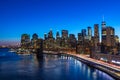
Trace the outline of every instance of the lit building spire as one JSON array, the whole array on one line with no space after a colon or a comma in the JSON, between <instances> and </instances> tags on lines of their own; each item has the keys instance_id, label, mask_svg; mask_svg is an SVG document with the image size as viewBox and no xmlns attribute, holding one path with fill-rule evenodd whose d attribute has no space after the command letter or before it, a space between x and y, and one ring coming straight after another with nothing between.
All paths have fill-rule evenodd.
<instances>
[{"instance_id":1,"label":"lit building spire","mask_svg":"<svg viewBox=\"0 0 120 80\"><path fill-rule=\"evenodd\" d=\"M106 23L104 19L105 19L103 14L102 18L103 18L101 26L103 27L101 28L105 28L106 27Z\"/></svg>"}]
</instances>

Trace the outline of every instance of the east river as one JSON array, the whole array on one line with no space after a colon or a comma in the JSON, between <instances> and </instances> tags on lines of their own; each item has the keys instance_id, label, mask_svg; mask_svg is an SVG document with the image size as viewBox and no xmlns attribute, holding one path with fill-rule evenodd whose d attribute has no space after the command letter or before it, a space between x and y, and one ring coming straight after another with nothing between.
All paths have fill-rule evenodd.
<instances>
[{"instance_id":1,"label":"east river","mask_svg":"<svg viewBox=\"0 0 120 80\"><path fill-rule=\"evenodd\" d=\"M107 74L99 70L85 64L79 61L74 58L69 56L59 55L44 54L43 57L44 58L37 58L36 55L19 55L13 52L9 52L9 49L5 48L1 48L0 51L0 80L116 80Z\"/></svg>"}]
</instances>

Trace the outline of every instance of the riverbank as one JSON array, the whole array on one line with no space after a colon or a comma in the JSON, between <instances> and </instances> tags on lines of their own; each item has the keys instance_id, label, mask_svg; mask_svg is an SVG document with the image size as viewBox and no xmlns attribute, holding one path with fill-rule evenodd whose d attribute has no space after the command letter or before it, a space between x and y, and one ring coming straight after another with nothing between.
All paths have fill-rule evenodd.
<instances>
[{"instance_id":1,"label":"riverbank","mask_svg":"<svg viewBox=\"0 0 120 80\"><path fill-rule=\"evenodd\" d=\"M66 54L71 56L77 59L78 60L79 60L87 64L100 70L105 72L113 77L117 80L120 80L120 66L115 66L117 65L107 63L99 60L93 59L86 55L75 54L69 53L60 52L58 53L59 52L49 51L44 51L44 53L57 54L55 55L60 54L62 55L63 53L63 55Z\"/></svg>"},{"instance_id":2,"label":"riverbank","mask_svg":"<svg viewBox=\"0 0 120 80\"><path fill-rule=\"evenodd\" d=\"M116 66L102 61L93 59L88 57L88 56L83 55L73 54L65 53L67 54L74 57L79 60L85 63L98 69L105 72L113 77L117 80L120 80L120 66Z\"/></svg>"}]
</instances>

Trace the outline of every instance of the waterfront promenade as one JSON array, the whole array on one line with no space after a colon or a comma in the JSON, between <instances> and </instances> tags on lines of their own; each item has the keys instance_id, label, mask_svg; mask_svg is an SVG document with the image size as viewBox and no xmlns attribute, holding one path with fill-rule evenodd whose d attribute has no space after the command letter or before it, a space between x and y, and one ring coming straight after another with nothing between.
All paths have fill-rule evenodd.
<instances>
[{"instance_id":1,"label":"waterfront promenade","mask_svg":"<svg viewBox=\"0 0 120 80\"><path fill-rule=\"evenodd\" d=\"M87 61L86 63L90 64L90 65L99 69L106 72L111 75L111 76L116 77L120 79L120 66L119 66L105 62L103 62L103 61L90 58L86 55L81 55L77 54L65 53L81 59L85 61L82 62ZM91 64L91 62L92 62L92 63Z\"/></svg>"},{"instance_id":2,"label":"waterfront promenade","mask_svg":"<svg viewBox=\"0 0 120 80\"><path fill-rule=\"evenodd\" d=\"M78 54L67 52L59 52L59 53L52 51L44 51L45 53L58 54L66 54L72 56L81 61L84 62L89 65L101 70L116 78L116 80L120 80L120 66L119 66L109 63L99 60L94 59L89 57L89 55Z\"/></svg>"}]
</instances>

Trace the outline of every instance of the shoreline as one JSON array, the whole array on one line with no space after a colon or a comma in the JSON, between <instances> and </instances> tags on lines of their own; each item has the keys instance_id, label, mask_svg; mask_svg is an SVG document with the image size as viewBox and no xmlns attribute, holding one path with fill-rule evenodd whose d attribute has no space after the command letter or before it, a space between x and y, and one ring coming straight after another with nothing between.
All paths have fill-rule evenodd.
<instances>
[{"instance_id":1,"label":"shoreline","mask_svg":"<svg viewBox=\"0 0 120 80\"><path fill-rule=\"evenodd\" d=\"M103 64L96 63L92 61L87 60L78 56L73 55L69 54L66 55L69 55L82 62L88 65L88 66L92 66L93 67L106 73L114 78L116 79L114 80L120 80L120 71L114 70L117 71L117 74L119 71L119 75L116 74L116 72L112 71L115 69L111 70L110 71L108 66L101 65Z\"/></svg>"},{"instance_id":2,"label":"shoreline","mask_svg":"<svg viewBox=\"0 0 120 80\"><path fill-rule=\"evenodd\" d=\"M120 80L120 65L119 68L116 68L112 66L111 65L111 64L104 62L102 62L102 61L90 58L84 55L77 54L67 53L61 52L47 51L43 51L43 53L57 55L68 55L75 58L76 59L88 65L89 66L91 66L106 73L112 77L116 80ZM100 62L100 63L99 64L99 62Z\"/></svg>"}]
</instances>

